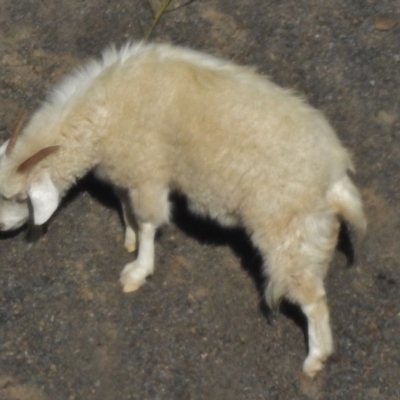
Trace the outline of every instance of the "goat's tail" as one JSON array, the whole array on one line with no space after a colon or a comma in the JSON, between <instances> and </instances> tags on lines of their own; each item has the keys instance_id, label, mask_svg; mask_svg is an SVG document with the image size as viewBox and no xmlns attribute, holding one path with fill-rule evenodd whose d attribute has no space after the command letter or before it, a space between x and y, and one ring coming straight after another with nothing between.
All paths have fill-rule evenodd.
<instances>
[{"instance_id":1,"label":"goat's tail","mask_svg":"<svg viewBox=\"0 0 400 400\"><path fill-rule=\"evenodd\" d=\"M357 235L360 237L364 236L367 225L367 221L364 213L362 200L359 192L349 177L345 175L330 188L327 194L327 198L334 211L352 226L357 231Z\"/></svg>"}]
</instances>

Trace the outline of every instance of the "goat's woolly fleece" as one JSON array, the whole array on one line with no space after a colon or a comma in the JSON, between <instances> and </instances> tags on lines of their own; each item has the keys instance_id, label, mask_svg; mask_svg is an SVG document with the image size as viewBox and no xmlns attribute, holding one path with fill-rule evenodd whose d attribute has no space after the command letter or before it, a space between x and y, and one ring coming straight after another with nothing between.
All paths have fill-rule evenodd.
<instances>
[{"instance_id":1,"label":"goat's woolly fleece","mask_svg":"<svg viewBox=\"0 0 400 400\"><path fill-rule=\"evenodd\" d=\"M104 71L111 67L120 66L131 61L132 57L137 59L142 56L146 57L151 51L160 61L167 60L192 63L199 67L210 69L216 69L234 72L238 72L239 69L249 72L255 70L248 67L240 67L225 60L214 57L187 49L165 45L156 45L152 44L146 45L139 43L127 44L120 49L112 46L104 51L100 60L92 60L82 67L78 68L69 76L63 80L49 93L48 100L55 108L59 108L61 113L68 104L68 102L75 99L84 93Z\"/></svg>"},{"instance_id":2,"label":"goat's woolly fleece","mask_svg":"<svg viewBox=\"0 0 400 400\"><path fill-rule=\"evenodd\" d=\"M164 45L131 44L118 51L113 47L104 52L102 60L91 62L68 77L52 91L47 100L28 123L10 155L1 157L0 192L7 199L31 195L32 187L42 189L36 198L42 223L58 204L57 192L61 195L92 168L98 177L112 183L121 194L124 215L134 214L135 223L127 222L126 247L132 251L136 246L136 223L140 246L137 260L125 267L121 279L125 291L136 290L153 271L154 234L157 227L169 219L168 195L172 189L186 194L194 211L214 218L224 225L243 225L265 259L265 274L270 278L266 296L272 305L284 296L300 305L309 320L309 354L304 364L304 371L311 376L320 369L333 348L323 281L337 241L340 217L346 219L361 232L365 231L366 222L359 193L346 173L353 168L349 155L322 114L289 91L279 87L250 68L238 66L214 57L182 48ZM22 174L17 167L42 149L59 145L55 151ZM42 194L50 191L52 204L48 206Z\"/></svg>"}]
</instances>

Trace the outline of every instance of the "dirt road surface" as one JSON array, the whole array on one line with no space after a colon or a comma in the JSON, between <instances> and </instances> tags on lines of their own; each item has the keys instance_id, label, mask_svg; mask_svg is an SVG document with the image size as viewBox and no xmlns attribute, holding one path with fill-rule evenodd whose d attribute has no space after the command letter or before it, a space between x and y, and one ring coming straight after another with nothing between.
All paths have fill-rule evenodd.
<instances>
[{"instance_id":1,"label":"dirt road surface","mask_svg":"<svg viewBox=\"0 0 400 400\"><path fill-rule=\"evenodd\" d=\"M0 400L251 399L307 399L400 400L400 23L400 1L375 0L278 0L196 0L186 4L172 0L170 8L177 8L164 15L152 35L152 40L188 46L255 67L279 84L301 93L316 107L324 111L347 147L352 151L357 168L356 181L362 191L369 220L368 236L356 248L356 262L349 268L344 253L337 251L326 282L337 354L315 381L303 377L300 369L307 352L299 314L290 306L275 314L270 322L262 305L259 259L242 232L227 232L189 216L181 200L174 204L174 222L160 230L156 247L156 273L139 292L123 295L118 280L122 267L132 258L123 249L123 232L116 204L108 189L88 177L70 195L37 245L27 250L24 232L0 237ZM31 112L40 104L49 88L66 73L100 51L111 42L120 45L129 39L140 40L153 19L150 5L157 8L159 1L131 0L72 0L66 1L0 0L0 140L5 140L24 109Z\"/></svg>"}]
</instances>

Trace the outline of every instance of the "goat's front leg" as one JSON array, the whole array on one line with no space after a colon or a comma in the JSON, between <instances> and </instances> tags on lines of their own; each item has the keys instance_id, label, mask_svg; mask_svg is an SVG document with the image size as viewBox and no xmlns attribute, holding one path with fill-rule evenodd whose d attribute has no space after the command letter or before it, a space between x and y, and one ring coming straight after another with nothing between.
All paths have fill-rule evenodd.
<instances>
[{"instance_id":1,"label":"goat's front leg","mask_svg":"<svg viewBox=\"0 0 400 400\"><path fill-rule=\"evenodd\" d=\"M125 232L124 245L126 249L129 253L133 253L137 248L136 224L132 213L130 210L130 205L123 199L121 199L121 203L122 209L125 228Z\"/></svg>"},{"instance_id":2,"label":"goat's front leg","mask_svg":"<svg viewBox=\"0 0 400 400\"><path fill-rule=\"evenodd\" d=\"M137 229L137 224L132 207L132 203L130 199L128 190L123 189L115 187L114 191L120 201L121 205L125 230L125 234L124 243L126 249L129 253L133 253L137 248L137 237L136 233Z\"/></svg>"},{"instance_id":3,"label":"goat's front leg","mask_svg":"<svg viewBox=\"0 0 400 400\"><path fill-rule=\"evenodd\" d=\"M147 277L153 273L154 269L154 239L157 228L162 224L168 221L169 213L168 191L163 185L148 182L133 190L128 192L132 207L126 210L133 210L138 227L138 252L137 259L133 262L126 265L121 274L121 281L124 292L131 292L136 290L144 284Z\"/></svg>"},{"instance_id":4,"label":"goat's front leg","mask_svg":"<svg viewBox=\"0 0 400 400\"><path fill-rule=\"evenodd\" d=\"M153 223L147 222L145 223L139 223L138 235L139 245L138 255L136 260L126 265L121 274L120 280L123 286L123 292L133 292L140 288L145 282L147 277L153 273L154 269L154 239L157 227Z\"/></svg>"}]
</instances>

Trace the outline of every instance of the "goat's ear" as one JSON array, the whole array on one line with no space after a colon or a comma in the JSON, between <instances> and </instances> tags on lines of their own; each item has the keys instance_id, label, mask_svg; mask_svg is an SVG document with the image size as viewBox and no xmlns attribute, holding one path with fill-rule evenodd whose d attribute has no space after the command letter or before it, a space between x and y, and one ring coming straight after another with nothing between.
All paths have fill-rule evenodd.
<instances>
[{"instance_id":1,"label":"goat's ear","mask_svg":"<svg viewBox=\"0 0 400 400\"><path fill-rule=\"evenodd\" d=\"M26 173L30 172L31 169L41 161L53 153L59 150L60 146L56 145L54 146L50 146L42 149L33 155L23 162L18 166L17 171L19 173ZM7 155L7 151L6 149L6 153Z\"/></svg>"},{"instance_id":2,"label":"goat's ear","mask_svg":"<svg viewBox=\"0 0 400 400\"><path fill-rule=\"evenodd\" d=\"M45 172L34 178L28 191L33 210L33 219L35 225L42 225L48 220L57 208L59 204L59 192L53 183L48 172Z\"/></svg>"}]
</instances>

